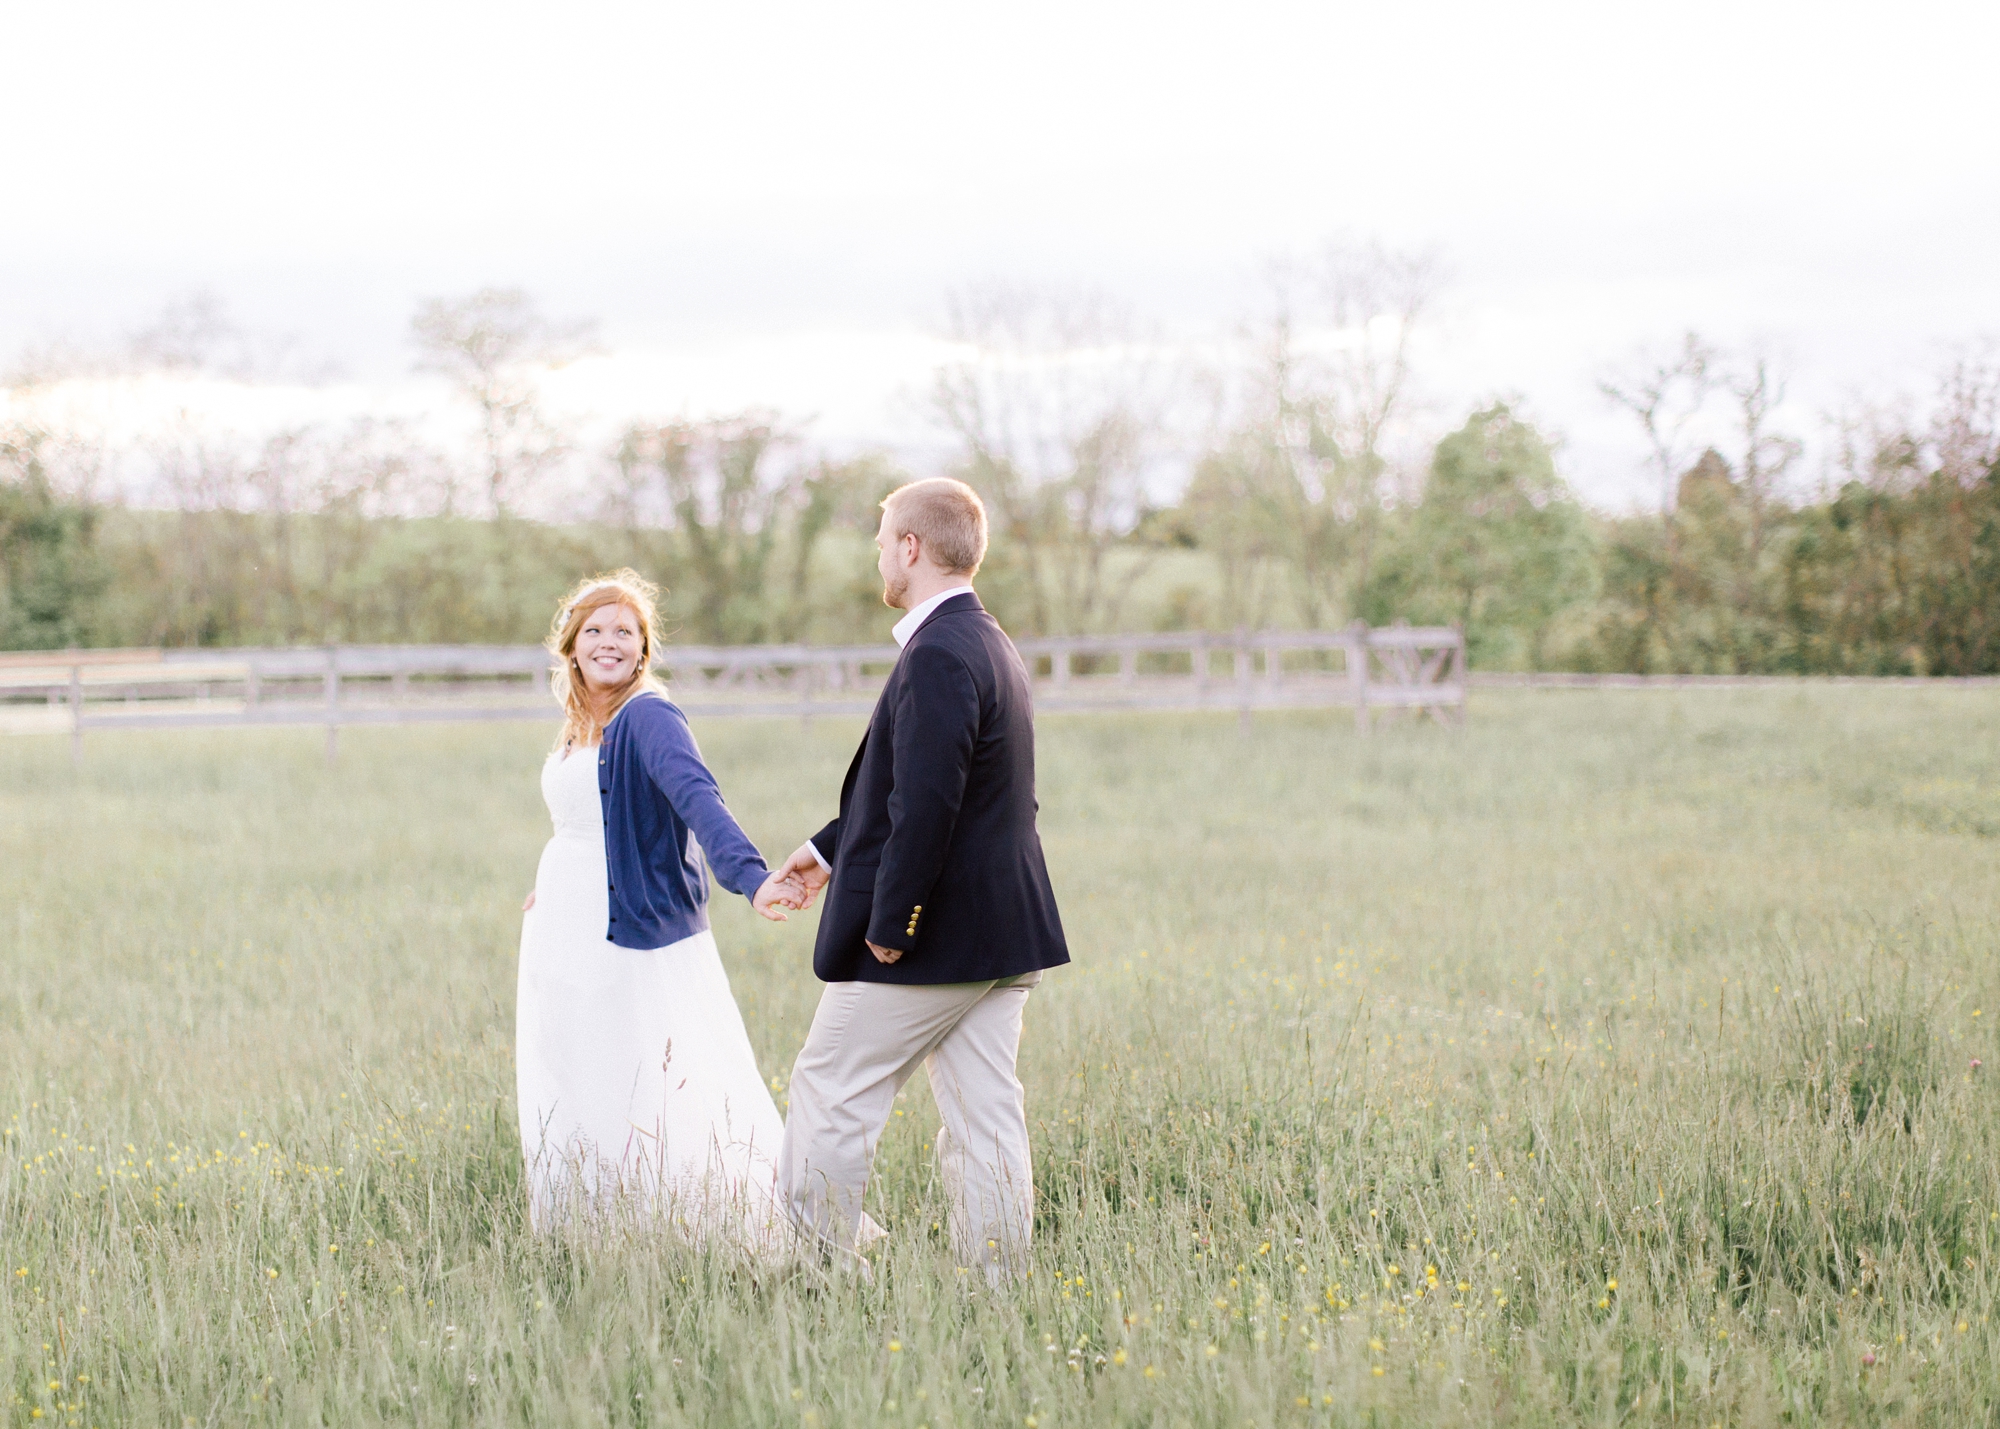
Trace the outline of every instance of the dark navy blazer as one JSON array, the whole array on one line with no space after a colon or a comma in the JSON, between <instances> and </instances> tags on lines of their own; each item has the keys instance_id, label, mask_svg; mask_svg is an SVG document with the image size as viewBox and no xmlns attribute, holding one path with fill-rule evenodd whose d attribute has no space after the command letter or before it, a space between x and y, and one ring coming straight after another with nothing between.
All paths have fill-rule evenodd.
<instances>
[{"instance_id":1,"label":"dark navy blazer","mask_svg":"<svg viewBox=\"0 0 2000 1429\"><path fill-rule=\"evenodd\" d=\"M811 840L833 869L814 950L820 980L932 985L1006 978L1066 963L1069 957L1036 826L1034 736L1028 675L1012 642L971 594L946 600L912 636L891 673L843 784L839 816ZM898 962L882 965L864 944L905 950Z\"/></svg>"},{"instance_id":2,"label":"dark navy blazer","mask_svg":"<svg viewBox=\"0 0 2000 1429\"><path fill-rule=\"evenodd\" d=\"M708 891L701 860L704 852L722 887L749 897L769 875L765 861L728 811L680 708L656 693L644 692L629 700L607 726L597 757L603 814L610 914L607 941L625 949L648 950L665 947L708 928Z\"/></svg>"}]
</instances>

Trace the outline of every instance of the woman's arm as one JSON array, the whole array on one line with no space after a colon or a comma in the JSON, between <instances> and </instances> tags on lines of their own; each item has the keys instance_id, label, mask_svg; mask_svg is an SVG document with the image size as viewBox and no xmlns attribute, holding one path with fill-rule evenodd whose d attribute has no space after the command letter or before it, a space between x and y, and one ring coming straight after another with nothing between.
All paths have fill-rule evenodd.
<instances>
[{"instance_id":1,"label":"woman's arm","mask_svg":"<svg viewBox=\"0 0 2000 1429\"><path fill-rule=\"evenodd\" d=\"M621 714L622 719L640 715L633 730L635 752L648 777L695 834L719 883L731 891L751 899L770 874L766 863L725 806L714 777L704 763L682 710L665 699L634 699Z\"/></svg>"}]
</instances>

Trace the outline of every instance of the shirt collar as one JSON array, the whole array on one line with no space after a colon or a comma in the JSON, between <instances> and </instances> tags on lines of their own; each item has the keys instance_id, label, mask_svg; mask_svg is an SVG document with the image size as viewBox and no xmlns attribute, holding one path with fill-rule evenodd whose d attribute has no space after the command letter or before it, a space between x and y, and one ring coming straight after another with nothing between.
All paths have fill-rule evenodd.
<instances>
[{"instance_id":1,"label":"shirt collar","mask_svg":"<svg viewBox=\"0 0 2000 1429\"><path fill-rule=\"evenodd\" d=\"M923 624L940 605L953 597L971 592L973 588L968 584L961 584L935 594L907 613L893 626L892 635L899 647L905 646Z\"/></svg>"}]
</instances>

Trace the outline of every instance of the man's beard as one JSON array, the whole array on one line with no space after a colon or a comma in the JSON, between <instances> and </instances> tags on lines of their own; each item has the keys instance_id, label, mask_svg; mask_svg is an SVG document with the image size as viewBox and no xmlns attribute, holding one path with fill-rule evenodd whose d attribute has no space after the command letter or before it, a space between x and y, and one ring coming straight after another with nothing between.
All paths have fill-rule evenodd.
<instances>
[{"instance_id":1,"label":"man's beard","mask_svg":"<svg viewBox=\"0 0 2000 1429\"><path fill-rule=\"evenodd\" d=\"M909 590L909 576L899 572L895 577L886 579L883 594L883 603L890 608L904 609L903 602Z\"/></svg>"}]
</instances>

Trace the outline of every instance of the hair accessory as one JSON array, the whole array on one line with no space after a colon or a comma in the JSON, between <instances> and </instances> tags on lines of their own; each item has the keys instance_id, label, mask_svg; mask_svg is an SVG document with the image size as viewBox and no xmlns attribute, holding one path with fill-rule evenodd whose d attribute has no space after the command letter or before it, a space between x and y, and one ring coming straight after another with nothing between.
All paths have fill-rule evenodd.
<instances>
[{"instance_id":1,"label":"hair accessory","mask_svg":"<svg viewBox=\"0 0 2000 1429\"><path fill-rule=\"evenodd\" d=\"M615 583L606 582L587 588L580 592L563 610L558 622L562 626L567 626L573 614L586 598L600 591L618 589Z\"/></svg>"}]
</instances>

